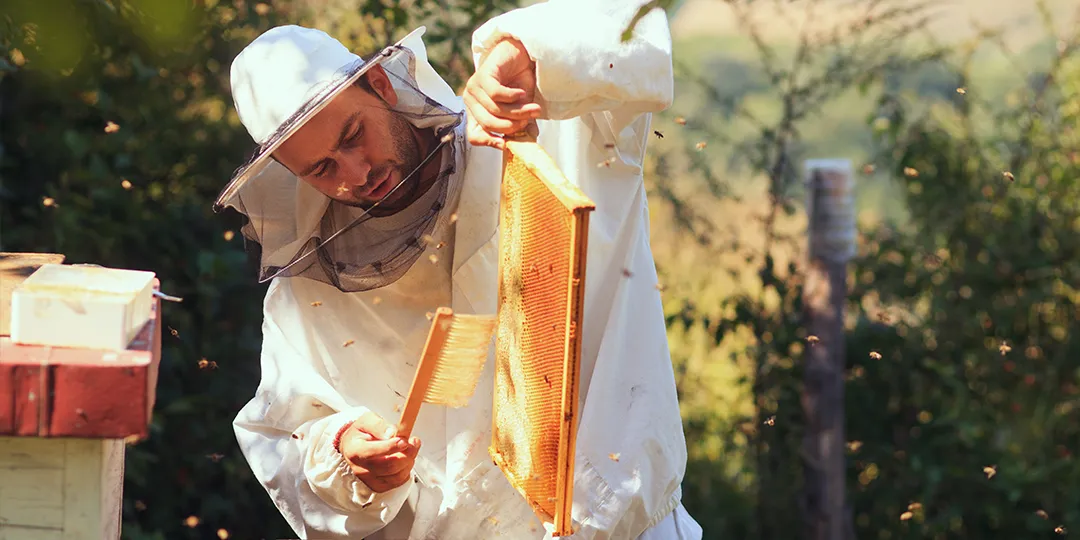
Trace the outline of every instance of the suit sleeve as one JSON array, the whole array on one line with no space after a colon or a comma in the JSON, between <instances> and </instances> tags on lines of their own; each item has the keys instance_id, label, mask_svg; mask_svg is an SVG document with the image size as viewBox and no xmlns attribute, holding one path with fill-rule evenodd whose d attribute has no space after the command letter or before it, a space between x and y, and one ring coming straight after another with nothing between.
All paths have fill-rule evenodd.
<instances>
[{"instance_id":1,"label":"suit sleeve","mask_svg":"<svg viewBox=\"0 0 1080 540\"><path fill-rule=\"evenodd\" d=\"M239 413L234 423L234 430L240 447L258 481L262 484L282 514L301 538L335 538L364 537L381 529L395 517L407 498L413 481L385 493L375 493L352 473L345 458L334 447L334 440L339 430L368 411L363 405L346 403L317 367L317 363L301 354L291 345L287 337L300 329L281 328L272 316L274 310L295 308L295 298L275 281L267 294L263 329L262 378L255 396Z\"/></svg>"},{"instance_id":2,"label":"suit sleeve","mask_svg":"<svg viewBox=\"0 0 1080 540\"><path fill-rule=\"evenodd\" d=\"M641 114L662 111L671 105L674 90L670 31L665 11L655 8L638 22L632 37L627 43L620 42L623 32L644 0L551 0L505 13L488 21L473 33L472 48L475 66L479 66L486 55L500 40L511 37L522 43L536 64L538 99L549 120L562 120L599 112L613 113L619 124L628 124Z\"/></svg>"}]
</instances>

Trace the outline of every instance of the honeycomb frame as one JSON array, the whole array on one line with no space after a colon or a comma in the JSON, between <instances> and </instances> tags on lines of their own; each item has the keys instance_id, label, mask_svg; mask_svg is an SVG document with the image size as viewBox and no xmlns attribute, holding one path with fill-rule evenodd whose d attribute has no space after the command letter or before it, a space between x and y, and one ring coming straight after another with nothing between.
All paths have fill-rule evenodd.
<instances>
[{"instance_id":1,"label":"honeycomb frame","mask_svg":"<svg viewBox=\"0 0 1080 540\"><path fill-rule=\"evenodd\" d=\"M504 153L502 191L500 202L498 324L496 332L495 385L490 456L541 519L554 526L553 537L574 534L571 516L580 373L581 341L589 218L596 205L560 171L547 153L533 140L507 140Z\"/></svg>"}]
</instances>

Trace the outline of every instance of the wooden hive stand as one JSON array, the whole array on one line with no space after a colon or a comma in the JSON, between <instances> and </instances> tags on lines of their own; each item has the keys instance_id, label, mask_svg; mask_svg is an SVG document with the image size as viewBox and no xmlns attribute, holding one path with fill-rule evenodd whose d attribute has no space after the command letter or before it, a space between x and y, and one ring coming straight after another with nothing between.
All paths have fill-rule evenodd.
<instances>
[{"instance_id":1,"label":"wooden hive stand","mask_svg":"<svg viewBox=\"0 0 1080 540\"><path fill-rule=\"evenodd\" d=\"M63 262L63 255L47 254L0 253L0 540L113 540L120 539L125 443L147 438L154 401L161 346L161 319L160 300L154 297L151 318L124 351L17 345L10 338L11 291L42 264Z\"/></svg>"}]
</instances>

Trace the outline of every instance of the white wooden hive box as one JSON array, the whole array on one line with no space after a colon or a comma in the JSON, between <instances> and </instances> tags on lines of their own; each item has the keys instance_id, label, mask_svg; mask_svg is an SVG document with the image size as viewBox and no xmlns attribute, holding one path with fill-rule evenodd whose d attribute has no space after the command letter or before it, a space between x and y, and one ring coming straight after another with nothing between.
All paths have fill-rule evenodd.
<instances>
[{"instance_id":1,"label":"white wooden hive box","mask_svg":"<svg viewBox=\"0 0 1080 540\"><path fill-rule=\"evenodd\" d=\"M11 339L16 344L120 350L124 350L150 318L155 273L151 272L77 265L47 264L40 267L12 292L11 307Z\"/></svg>"}]
</instances>

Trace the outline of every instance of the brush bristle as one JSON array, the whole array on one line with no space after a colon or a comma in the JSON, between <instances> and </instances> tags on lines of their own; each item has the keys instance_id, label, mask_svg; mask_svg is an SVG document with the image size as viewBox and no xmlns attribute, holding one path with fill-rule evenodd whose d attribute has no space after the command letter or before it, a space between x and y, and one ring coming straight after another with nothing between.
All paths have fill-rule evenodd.
<instances>
[{"instance_id":1,"label":"brush bristle","mask_svg":"<svg viewBox=\"0 0 1080 540\"><path fill-rule=\"evenodd\" d=\"M445 344L439 358L423 400L427 403L458 407L462 407L466 405L474 392L488 354L496 323L495 317L489 316L454 314L451 318L450 325Z\"/></svg>"}]
</instances>

